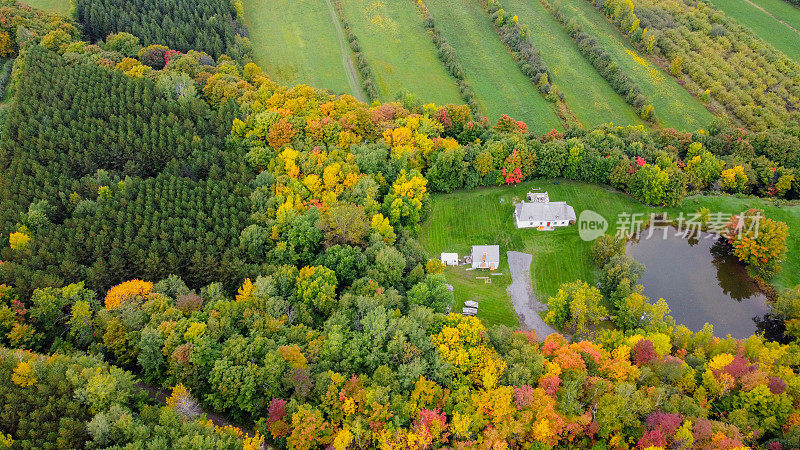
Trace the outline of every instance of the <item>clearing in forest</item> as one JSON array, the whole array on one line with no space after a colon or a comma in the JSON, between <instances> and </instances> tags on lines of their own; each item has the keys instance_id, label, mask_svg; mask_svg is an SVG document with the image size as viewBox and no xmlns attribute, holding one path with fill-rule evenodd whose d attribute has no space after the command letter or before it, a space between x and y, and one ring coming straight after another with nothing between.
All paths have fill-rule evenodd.
<instances>
[{"instance_id":1,"label":"clearing in forest","mask_svg":"<svg viewBox=\"0 0 800 450\"><path fill-rule=\"evenodd\" d=\"M382 101L393 101L399 92L406 90L417 96L425 103L433 102L440 105L451 103L460 104L464 103L455 81L447 72L437 56L437 50L427 32L412 0L342 0L346 18L353 32L358 38L361 48L375 75L375 85Z\"/></svg>"},{"instance_id":2,"label":"clearing in forest","mask_svg":"<svg viewBox=\"0 0 800 450\"><path fill-rule=\"evenodd\" d=\"M445 272L449 283L453 284L456 303L454 311L461 311L464 301L481 298L477 316L489 325L497 323L511 324L517 318L505 292L511 281L506 251L518 251L533 255L530 271L532 284L536 298L545 305L549 298L556 294L561 284L579 279L593 285L597 282L598 273L591 256L592 243L584 241L579 237L577 224L552 231L539 231L535 229L516 229L513 219L513 203L524 198L528 191L537 188L548 192L551 200L564 201L574 207L576 215L587 209L597 212L609 221L607 233L615 234L621 213L634 214L666 213L670 217L678 217L682 213L687 217L705 207L711 211L727 214L738 214L751 208L763 209L767 217L786 222L792 232L787 241L788 250L786 259L782 264L782 269L771 282L779 289L790 288L800 283L800 227L800 206L776 207L771 202L756 198L738 198L731 196L694 196L686 198L681 206L672 208L650 207L642 204L628 195L604 186L567 180L547 180L541 179L510 186L483 188L433 196L430 214L422 226L420 241L430 258L438 258L441 252L458 252L459 256L468 254L473 244L500 244L501 264L497 272L504 275L491 277L492 284L485 284L475 276L490 276L478 271L466 271L463 266L448 267Z\"/></svg>"},{"instance_id":3,"label":"clearing in forest","mask_svg":"<svg viewBox=\"0 0 800 450\"><path fill-rule=\"evenodd\" d=\"M542 96L532 82L520 70L497 35L486 13L477 0L426 0L426 4L448 42L455 48L457 56L474 91L478 102L484 109L490 120L495 121L503 114L507 114L515 119L527 122L530 131L537 133L545 133L555 128L562 129L560 120L556 114L554 105Z\"/></svg>"},{"instance_id":4,"label":"clearing in forest","mask_svg":"<svg viewBox=\"0 0 800 450\"><path fill-rule=\"evenodd\" d=\"M274 80L285 85L291 86L301 83L317 88L328 88L334 93L346 93L356 95L360 92L357 78L348 77L346 58L350 58L349 49L338 25L338 21L324 0L243 0L245 23L250 33L250 39L253 45L255 62Z\"/></svg>"},{"instance_id":5,"label":"clearing in forest","mask_svg":"<svg viewBox=\"0 0 800 450\"><path fill-rule=\"evenodd\" d=\"M29 6L52 13L67 16L70 10L70 0L24 0L22 3L28 4Z\"/></svg>"},{"instance_id":6,"label":"clearing in forest","mask_svg":"<svg viewBox=\"0 0 800 450\"><path fill-rule=\"evenodd\" d=\"M653 105L659 121L666 127L687 131L708 127L714 117L699 100L693 96L669 74L663 71L654 63L638 52L618 30L587 0L561 0L562 10L568 18L575 18L584 27L584 31L596 37L599 43L611 56L631 77L644 95Z\"/></svg>"},{"instance_id":7,"label":"clearing in forest","mask_svg":"<svg viewBox=\"0 0 800 450\"><path fill-rule=\"evenodd\" d=\"M759 37L795 61L800 62L800 8L794 7L784 0L710 0L711 4L750 29Z\"/></svg>"},{"instance_id":8,"label":"clearing in forest","mask_svg":"<svg viewBox=\"0 0 800 450\"><path fill-rule=\"evenodd\" d=\"M518 15L520 24L529 26L531 42L538 48L543 59L553 74L552 80L564 94L565 100L573 113L584 126L591 127L610 122L619 125L636 125L645 123L625 101L582 55L567 33L538 0L503 0L503 6L508 9L507 15Z\"/></svg>"}]
</instances>

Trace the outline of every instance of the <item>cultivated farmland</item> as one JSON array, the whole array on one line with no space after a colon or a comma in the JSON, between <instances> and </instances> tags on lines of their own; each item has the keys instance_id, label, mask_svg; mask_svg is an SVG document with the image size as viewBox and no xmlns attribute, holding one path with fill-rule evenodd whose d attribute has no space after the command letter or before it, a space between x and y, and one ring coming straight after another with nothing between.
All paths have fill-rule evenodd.
<instances>
[{"instance_id":1,"label":"cultivated farmland","mask_svg":"<svg viewBox=\"0 0 800 450\"><path fill-rule=\"evenodd\" d=\"M710 0L711 4L750 29L761 38L794 60L800 63L800 9L791 5L784 0Z\"/></svg>"},{"instance_id":2,"label":"cultivated farmland","mask_svg":"<svg viewBox=\"0 0 800 450\"><path fill-rule=\"evenodd\" d=\"M505 0L503 4L508 10L507 15L518 15L520 23L529 27L531 40L554 75L552 80L564 94L565 100L574 114L583 125L588 127L611 122L621 125L634 125L644 123L637 115L633 108L624 101L581 54L566 32L554 19L538 0Z\"/></svg>"},{"instance_id":3,"label":"cultivated farmland","mask_svg":"<svg viewBox=\"0 0 800 450\"><path fill-rule=\"evenodd\" d=\"M244 0L245 23L250 32L250 38L253 44L255 60L271 78L278 82L289 85L302 83L340 93L358 94L360 90L356 73L349 73L344 58L349 58L349 52L337 19L327 0Z\"/></svg>"},{"instance_id":4,"label":"cultivated farmland","mask_svg":"<svg viewBox=\"0 0 800 450\"><path fill-rule=\"evenodd\" d=\"M465 1L447 0L428 0L426 4L449 43L455 47L459 60L464 68L467 79L472 86L479 102L491 120L495 120L502 114L507 114L526 123L533 132L542 133L561 126L553 105L545 99L531 82L520 70L496 35L488 16L476 0Z\"/></svg>"},{"instance_id":5,"label":"cultivated farmland","mask_svg":"<svg viewBox=\"0 0 800 450\"><path fill-rule=\"evenodd\" d=\"M459 104L463 102L455 82L449 75L437 57L435 47L429 38L412 0L379 1L375 0L342 0L346 18L359 41L362 49L375 75L376 86L383 101L393 101L399 92L406 90L416 95L425 103L432 102L439 104L455 103Z\"/></svg>"},{"instance_id":6,"label":"cultivated farmland","mask_svg":"<svg viewBox=\"0 0 800 450\"><path fill-rule=\"evenodd\" d=\"M596 37L601 45L634 80L646 98L652 102L656 115L664 126L684 130L691 130L707 126L713 118L712 114L703 106L701 102L684 89L677 81L637 51L602 14L598 11L586 0L561 0L562 11L570 18L575 18L584 28L586 32Z\"/></svg>"}]
</instances>

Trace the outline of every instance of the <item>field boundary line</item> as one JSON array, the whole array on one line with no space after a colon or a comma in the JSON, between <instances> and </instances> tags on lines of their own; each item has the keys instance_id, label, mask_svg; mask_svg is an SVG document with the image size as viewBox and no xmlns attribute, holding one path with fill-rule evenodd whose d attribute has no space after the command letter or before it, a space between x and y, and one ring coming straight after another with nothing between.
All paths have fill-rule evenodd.
<instances>
[{"instance_id":1,"label":"field boundary line","mask_svg":"<svg viewBox=\"0 0 800 450\"><path fill-rule=\"evenodd\" d=\"M776 16L764 8L750 0L744 0L749 4L760 10L769 16L787 27L792 30L796 33L800 35L800 30L794 27L782 19Z\"/></svg>"},{"instance_id":2,"label":"field boundary line","mask_svg":"<svg viewBox=\"0 0 800 450\"><path fill-rule=\"evenodd\" d=\"M356 71L350 52L350 47L346 44L341 23L335 11L331 0L325 0L330 15L334 25L342 54L342 62L352 91L357 100L366 103L367 99L366 95L363 90L359 81L359 77Z\"/></svg>"}]
</instances>

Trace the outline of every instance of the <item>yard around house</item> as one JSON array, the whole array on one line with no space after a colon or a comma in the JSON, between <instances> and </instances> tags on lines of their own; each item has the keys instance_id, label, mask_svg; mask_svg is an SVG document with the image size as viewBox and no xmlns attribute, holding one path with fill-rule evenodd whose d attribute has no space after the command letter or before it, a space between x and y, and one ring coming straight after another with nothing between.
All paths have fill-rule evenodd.
<instances>
[{"instance_id":1,"label":"yard around house","mask_svg":"<svg viewBox=\"0 0 800 450\"><path fill-rule=\"evenodd\" d=\"M491 121L495 121L503 114L507 114L517 120L524 121L533 133L546 133L553 129L562 129L562 123L556 114L554 104L544 98L530 79L523 74L498 37L488 16L477 0L426 0L425 3L448 42L455 48L458 60L463 66L466 78L474 90L477 102L484 108L484 112Z\"/></svg>"},{"instance_id":2,"label":"yard around house","mask_svg":"<svg viewBox=\"0 0 800 450\"><path fill-rule=\"evenodd\" d=\"M341 0L347 20L358 39L363 52L375 75L375 82L382 101L393 101L399 92L406 90L419 97L423 103L447 104L452 103L459 104L464 103L455 81L447 72L437 55L437 50L426 30L413 1L409 0L380 1L376 0Z\"/></svg>"},{"instance_id":3,"label":"yard around house","mask_svg":"<svg viewBox=\"0 0 800 450\"><path fill-rule=\"evenodd\" d=\"M422 226L420 241L430 257L438 259L441 252L458 252L460 258L469 253L471 245L500 244L501 268L496 270L504 276L491 276L479 271L465 271L464 266L447 268L445 273L454 290L456 302L453 311L460 312L465 300L476 300L480 304L478 315L487 325L502 324L514 327L519 322L505 291L511 282L506 255L506 251L513 250L532 254L531 279L537 300L545 304L557 291L561 284L580 279L592 285L596 283L599 272L591 258L592 243L580 240L577 224L547 232L530 229L517 229L513 222L513 203L524 198L527 192L536 188L549 192L551 201L564 201L573 206L578 217L583 210L591 209L604 217L609 221L608 233L615 233L621 213L665 213L670 217L677 217L681 213L687 216L696 212L702 207L728 214L740 213L750 208L764 209L767 217L786 222L790 228L787 259L783 264L783 270L771 281L779 290L800 284L800 206L778 207L765 200L754 198L739 198L728 196L695 196L687 198L679 208L655 208L644 205L626 194L604 186L566 180L534 180L517 185L433 195L430 215ZM475 276L490 276L493 284L487 285Z\"/></svg>"},{"instance_id":4,"label":"yard around house","mask_svg":"<svg viewBox=\"0 0 800 450\"><path fill-rule=\"evenodd\" d=\"M759 37L764 40L796 62L800 62L800 9L783 0L707 0L714 6L750 29Z\"/></svg>"},{"instance_id":5,"label":"yard around house","mask_svg":"<svg viewBox=\"0 0 800 450\"><path fill-rule=\"evenodd\" d=\"M644 95L653 105L658 120L666 127L681 130L694 130L707 127L714 117L703 104L683 87L668 73L664 71L633 47L626 37L621 34L608 19L587 0L560 0L561 8L568 18L574 18L584 27L584 31L597 37L599 43L611 56L633 79Z\"/></svg>"}]
</instances>

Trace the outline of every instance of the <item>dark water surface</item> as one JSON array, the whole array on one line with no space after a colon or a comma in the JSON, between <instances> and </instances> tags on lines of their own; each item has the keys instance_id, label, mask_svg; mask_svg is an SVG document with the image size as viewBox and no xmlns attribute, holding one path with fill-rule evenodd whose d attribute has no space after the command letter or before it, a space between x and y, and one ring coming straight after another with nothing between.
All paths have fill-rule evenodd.
<instances>
[{"instance_id":1,"label":"dark water surface","mask_svg":"<svg viewBox=\"0 0 800 450\"><path fill-rule=\"evenodd\" d=\"M767 313L766 298L735 256L728 254L725 242L716 235L702 232L686 237L674 227L657 226L642 232L639 237L629 241L626 252L647 267L640 282L644 287L644 294L653 300L663 297L668 303L676 323L685 325L694 332L700 330L707 321L714 326L714 334L721 337L730 334L736 338L745 338L757 332L755 318L761 319Z\"/></svg>"}]
</instances>

